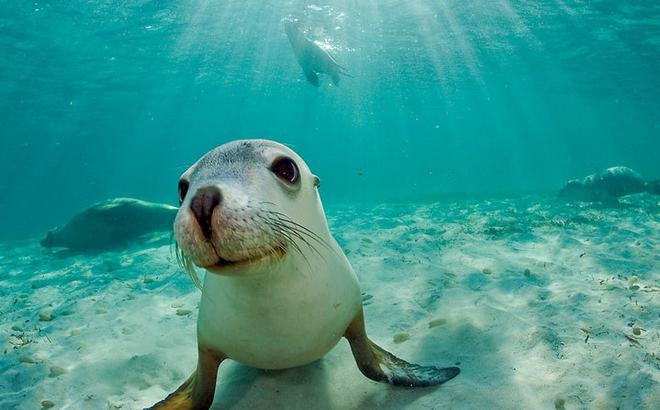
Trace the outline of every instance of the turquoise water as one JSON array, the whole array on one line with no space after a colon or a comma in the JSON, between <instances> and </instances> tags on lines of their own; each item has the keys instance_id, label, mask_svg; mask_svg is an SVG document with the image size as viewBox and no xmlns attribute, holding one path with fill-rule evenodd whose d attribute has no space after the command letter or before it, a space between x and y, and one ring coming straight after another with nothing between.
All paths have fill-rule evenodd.
<instances>
[{"instance_id":1,"label":"turquoise water","mask_svg":"<svg viewBox=\"0 0 660 410\"><path fill-rule=\"evenodd\" d=\"M176 181L181 172L206 151L231 139L265 137L291 144L323 180L322 196L326 202L358 202L426 198L448 193L555 192L567 179L580 177L614 165L627 165L650 179L660 176L660 30L660 6L657 2L579 1L347 1L327 2L237 1L195 1L3 2L0 23L0 125L3 145L0 151L2 239L36 236L93 202L123 195L176 204ZM334 88L326 76L318 90L306 83L282 28L282 17L297 16L308 35L332 48L334 57L353 75Z\"/></svg>"}]
</instances>

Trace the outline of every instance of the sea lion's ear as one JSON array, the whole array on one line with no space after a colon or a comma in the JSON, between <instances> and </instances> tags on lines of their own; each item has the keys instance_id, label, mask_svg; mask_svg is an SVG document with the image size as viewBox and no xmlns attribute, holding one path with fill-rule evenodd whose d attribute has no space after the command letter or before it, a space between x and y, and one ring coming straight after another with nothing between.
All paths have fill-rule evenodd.
<instances>
[{"instance_id":1,"label":"sea lion's ear","mask_svg":"<svg viewBox=\"0 0 660 410\"><path fill-rule=\"evenodd\" d=\"M320 183L321 185L320 178L318 176L314 175L312 175L313 179L313 186L318 189L319 187L320 189Z\"/></svg>"}]
</instances>

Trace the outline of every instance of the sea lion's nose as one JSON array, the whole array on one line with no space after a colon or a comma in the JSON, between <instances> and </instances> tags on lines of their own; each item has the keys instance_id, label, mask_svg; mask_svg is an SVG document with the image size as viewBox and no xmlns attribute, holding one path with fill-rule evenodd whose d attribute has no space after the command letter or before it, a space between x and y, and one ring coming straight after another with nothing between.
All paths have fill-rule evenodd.
<instances>
[{"instance_id":1,"label":"sea lion's nose","mask_svg":"<svg viewBox=\"0 0 660 410\"><path fill-rule=\"evenodd\" d=\"M196 192L190 203L190 208L201 229L203 234L206 239L210 239L212 231L212 226L211 221L214 209L222 202L222 194L220 190L217 186L208 186L198 189Z\"/></svg>"}]
</instances>

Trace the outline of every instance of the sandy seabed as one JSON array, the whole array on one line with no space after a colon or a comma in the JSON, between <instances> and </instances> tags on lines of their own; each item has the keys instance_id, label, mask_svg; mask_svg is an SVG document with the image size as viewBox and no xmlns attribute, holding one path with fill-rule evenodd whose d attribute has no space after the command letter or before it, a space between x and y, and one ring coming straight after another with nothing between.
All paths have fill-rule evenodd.
<instances>
[{"instance_id":1,"label":"sandy seabed","mask_svg":"<svg viewBox=\"0 0 660 410\"><path fill-rule=\"evenodd\" d=\"M238 409L556 409L657 409L660 404L660 205L655 198L643 195L626 198L618 208L563 204L550 198L486 199L449 199L439 202L328 207L327 212L332 230L361 280L368 333L379 345L414 363L461 367L461 375L441 386L418 389L397 388L367 380L356 368L346 340L342 340L323 360L295 369L265 372L230 362L221 365L214 407ZM37 240L0 244L0 343L0 408L141 409L165 397L190 375L196 362L195 322L200 293L177 265L167 235L125 250L82 256L41 249Z\"/></svg>"}]
</instances>

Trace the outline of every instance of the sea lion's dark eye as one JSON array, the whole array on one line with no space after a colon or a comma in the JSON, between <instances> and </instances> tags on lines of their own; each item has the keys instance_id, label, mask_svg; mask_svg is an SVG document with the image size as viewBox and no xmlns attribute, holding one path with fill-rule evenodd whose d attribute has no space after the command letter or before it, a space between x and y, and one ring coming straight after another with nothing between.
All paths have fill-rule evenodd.
<instances>
[{"instance_id":1,"label":"sea lion's dark eye","mask_svg":"<svg viewBox=\"0 0 660 410\"><path fill-rule=\"evenodd\" d=\"M288 183L293 184L297 183L299 179L299 173L298 169L296 165L291 159L285 157L276 160L271 167L271 171L277 176L284 181Z\"/></svg>"},{"instance_id":2,"label":"sea lion's dark eye","mask_svg":"<svg viewBox=\"0 0 660 410\"><path fill-rule=\"evenodd\" d=\"M189 188L189 183L187 180L181 179L178 184L179 200L179 205L181 205L184 200Z\"/></svg>"}]
</instances>

